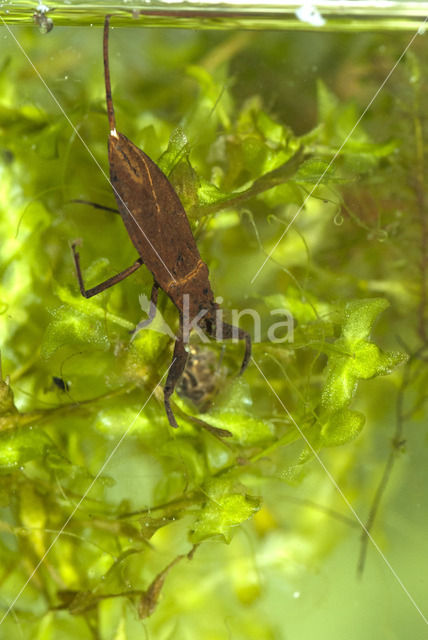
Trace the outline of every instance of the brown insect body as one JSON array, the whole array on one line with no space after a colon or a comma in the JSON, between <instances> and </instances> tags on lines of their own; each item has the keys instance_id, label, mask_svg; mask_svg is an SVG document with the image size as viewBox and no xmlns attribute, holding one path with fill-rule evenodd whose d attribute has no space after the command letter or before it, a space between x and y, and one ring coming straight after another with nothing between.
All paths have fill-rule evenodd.
<instances>
[{"instance_id":1,"label":"brown insect body","mask_svg":"<svg viewBox=\"0 0 428 640\"><path fill-rule=\"evenodd\" d=\"M209 335L217 338L217 330L221 329L222 340L237 337L246 342L246 349L240 372L245 370L251 356L251 338L245 331L223 322L220 327L216 326L216 312L218 308L210 285L207 265L202 261L185 212L178 196L166 176L154 162L125 136L117 131L111 91L108 57L108 33L110 16L105 17L103 46L106 98L110 132L108 145L111 182L120 213L132 241L140 257L131 266L91 289L85 289L80 266L80 258L73 242L72 247L81 294L88 298L116 284L133 273L144 263L154 276L149 318L137 326L137 330L149 324L155 316L158 290L163 289L180 312L180 328L176 338L173 357L164 389L164 403L170 426L178 427L169 400L184 370L188 356L185 344L188 338L184 331L183 320L184 310L189 314L187 320L190 324L202 311L198 324ZM184 300L188 301L188 308L184 309Z\"/></svg>"},{"instance_id":2,"label":"brown insect body","mask_svg":"<svg viewBox=\"0 0 428 640\"><path fill-rule=\"evenodd\" d=\"M148 156L121 133L112 133L109 137L109 154L110 176L119 210L132 242L161 289L166 292L178 309L182 310L184 293L189 295L190 313L191 319L195 317L201 309L215 309L214 296L209 283L207 265L202 261L185 212L178 196L165 175L160 169ZM141 234L141 229L150 229L150 235Z\"/></svg>"}]
</instances>

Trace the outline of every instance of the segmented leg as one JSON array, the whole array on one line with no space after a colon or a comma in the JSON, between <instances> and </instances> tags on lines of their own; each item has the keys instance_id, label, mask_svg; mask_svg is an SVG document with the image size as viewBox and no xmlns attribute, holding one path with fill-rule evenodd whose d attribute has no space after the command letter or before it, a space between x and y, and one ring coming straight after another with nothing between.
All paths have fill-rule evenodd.
<instances>
[{"instance_id":1,"label":"segmented leg","mask_svg":"<svg viewBox=\"0 0 428 640\"><path fill-rule=\"evenodd\" d=\"M218 335L220 335L222 340L237 338L240 340L245 340L246 347L244 356L240 370L239 375L242 375L247 367L251 356L251 350L252 346L251 337L247 332L239 328L224 322L221 324L221 332L219 332L217 326L212 324L211 328L210 335L217 339Z\"/></svg>"},{"instance_id":2,"label":"segmented leg","mask_svg":"<svg viewBox=\"0 0 428 640\"><path fill-rule=\"evenodd\" d=\"M76 250L76 243L72 243L71 249L72 248L76 271L82 296L89 298L99 293L120 282L133 273L143 264L142 258L138 258L134 264L110 278L102 282L93 288L85 289L80 264L80 258L79 254Z\"/></svg>"},{"instance_id":3,"label":"segmented leg","mask_svg":"<svg viewBox=\"0 0 428 640\"><path fill-rule=\"evenodd\" d=\"M164 390L164 403L169 422L172 427L177 428L178 426L171 408L169 398L173 393L177 383L181 376L185 368L188 356L183 339L182 322L182 318L180 318L180 330L176 339L172 364L169 370Z\"/></svg>"}]
</instances>

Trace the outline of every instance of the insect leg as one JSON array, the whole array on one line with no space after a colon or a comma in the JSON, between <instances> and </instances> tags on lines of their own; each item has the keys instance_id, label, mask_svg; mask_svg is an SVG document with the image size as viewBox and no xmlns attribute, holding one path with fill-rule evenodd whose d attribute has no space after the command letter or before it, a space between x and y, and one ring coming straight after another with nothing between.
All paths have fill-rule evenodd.
<instances>
[{"instance_id":1,"label":"insect leg","mask_svg":"<svg viewBox=\"0 0 428 640\"><path fill-rule=\"evenodd\" d=\"M251 355L251 347L252 349L251 336L247 332L239 328L224 322L222 324L221 339L223 340L235 338L237 337L240 340L245 340L246 345L244 357L241 366L240 370L239 375L243 374L248 365ZM213 325L210 334L212 337L217 338L218 333L215 325Z\"/></svg>"},{"instance_id":2,"label":"insect leg","mask_svg":"<svg viewBox=\"0 0 428 640\"><path fill-rule=\"evenodd\" d=\"M144 320L137 324L136 328L132 332L131 342L133 340L139 331L149 325L153 320L156 314L157 303L159 287L158 282L154 281L151 292L150 307L148 318Z\"/></svg>"},{"instance_id":3,"label":"insect leg","mask_svg":"<svg viewBox=\"0 0 428 640\"><path fill-rule=\"evenodd\" d=\"M119 210L114 208L98 204L99 203L94 203L94 202L81 199L74 199L70 201L72 203L83 204L91 206L94 208L118 214L120 214Z\"/></svg>"},{"instance_id":4,"label":"insect leg","mask_svg":"<svg viewBox=\"0 0 428 640\"><path fill-rule=\"evenodd\" d=\"M186 351L182 333L182 318L180 318L180 330L176 339L172 364L170 368L164 389L164 403L169 422L172 427L177 428L178 426L171 408L169 399L173 392L185 368L188 356L188 352Z\"/></svg>"},{"instance_id":5,"label":"insect leg","mask_svg":"<svg viewBox=\"0 0 428 640\"><path fill-rule=\"evenodd\" d=\"M102 282L96 286L90 289L85 289L80 264L80 257L76 249L75 243L73 243L71 248L72 248L75 265L81 293L85 298L89 298L124 280L128 276L135 272L143 263L142 258L138 258L134 264L110 278Z\"/></svg>"}]
</instances>

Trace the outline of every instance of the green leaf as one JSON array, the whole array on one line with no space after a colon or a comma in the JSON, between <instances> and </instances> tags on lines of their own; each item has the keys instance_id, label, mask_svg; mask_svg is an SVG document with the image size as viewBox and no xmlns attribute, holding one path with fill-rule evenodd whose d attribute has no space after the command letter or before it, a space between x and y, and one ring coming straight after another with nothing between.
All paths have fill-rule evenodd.
<instances>
[{"instance_id":1,"label":"green leaf","mask_svg":"<svg viewBox=\"0 0 428 640\"><path fill-rule=\"evenodd\" d=\"M65 322L68 314L70 314L69 324L74 325L76 335L85 334L84 327L79 328L79 317L82 321L84 316L89 316L101 320L104 325L106 320L126 329L131 330L135 328L133 324L127 320L121 317L106 311L101 304L103 294L97 295L97 301L84 298L79 295L74 295L67 287L55 286L55 294L72 309L69 310L64 306L52 311L56 322ZM94 320L88 319L85 321L91 323L98 328L101 325L96 325ZM76 316L73 321L74 314ZM76 315L75 311L79 312Z\"/></svg>"},{"instance_id":2,"label":"green leaf","mask_svg":"<svg viewBox=\"0 0 428 640\"><path fill-rule=\"evenodd\" d=\"M346 444L356 438L360 434L365 422L365 416L359 412L344 409L346 410L340 410L329 415L321 428L321 437L323 446L337 446Z\"/></svg>"},{"instance_id":3,"label":"green leaf","mask_svg":"<svg viewBox=\"0 0 428 640\"><path fill-rule=\"evenodd\" d=\"M20 415L14 403L14 397L13 392L8 382L0 379L0 432L15 427L19 421Z\"/></svg>"},{"instance_id":4,"label":"green leaf","mask_svg":"<svg viewBox=\"0 0 428 640\"><path fill-rule=\"evenodd\" d=\"M390 140L383 144L379 143L366 142L354 140L351 138L344 149L345 153L357 154L361 156L365 156L365 161L368 163L373 162L372 158L384 158L395 152L399 146L399 142L396 140Z\"/></svg>"},{"instance_id":5,"label":"green leaf","mask_svg":"<svg viewBox=\"0 0 428 640\"><path fill-rule=\"evenodd\" d=\"M230 127L230 113L232 105L231 99L229 93L225 87L225 80L221 73L220 78L216 78L201 66L193 65L189 65L187 69L188 75L196 80L199 86L200 94L195 104L190 125L193 131L197 132L199 138L202 132L205 136L208 131L214 131L219 121L226 130Z\"/></svg>"},{"instance_id":6,"label":"green leaf","mask_svg":"<svg viewBox=\"0 0 428 640\"><path fill-rule=\"evenodd\" d=\"M312 158L303 162L293 178L293 182L300 183L319 184L328 183L333 181L338 182L343 181L343 179L334 177L335 170L334 166L324 161L314 158Z\"/></svg>"},{"instance_id":7,"label":"green leaf","mask_svg":"<svg viewBox=\"0 0 428 640\"><path fill-rule=\"evenodd\" d=\"M178 438L167 441L158 448L158 456L168 460L168 464L170 468L176 466L181 470L185 469L187 481L191 481L197 484L203 481L207 473L206 462L201 452L196 449L191 441L183 438Z\"/></svg>"},{"instance_id":8,"label":"green leaf","mask_svg":"<svg viewBox=\"0 0 428 640\"><path fill-rule=\"evenodd\" d=\"M0 434L0 471L7 471L21 466L28 461L43 457L50 451L56 449L56 447L50 438L44 432L31 426L28 426L6 431Z\"/></svg>"},{"instance_id":9,"label":"green leaf","mask_svg":"<svg viewBox=\"0 0 428 640\"><path fill-rule=\"evenodd\" d=\"M231 482L223 480L215 480L205 487L209 500L204 506L198 517L193 530L190 536L191 541L195 544L212 537L220 537L226 542L230 542L233 534L233 528L237 526L249 518L260 509L260 499L242 492L237 492Z\"/></svg>"},{"instance_id":10,"label":"green leaf","mask_svg":"<svg viewBox=\"0 0 428 640\"><path fill-rule=\"evenodd\" d=\"M370 333L377 316L389 306L389 302L383 298L374 298L352 301L346 304L344 312L343 337L350 341L354 339L366 339Z\"/></svg>"},{"instance_id":11,"label":"green leaf","mask_svg":"<svg viewBox=\"0 0 428 640\"><path fill-rule=\"evenodd\" d=\"M222 411L218 414L210 414L209 421L213 426L230 431L233 435L233 440L238 442L244 446L249 446L264 443L272 439L273 435L273 428L270 423L260 419L255 418L247 413L238 410L234 411ZM199 418L206 419L206 416L200 414Z\"/></svg>"},{"instance_id":12,"label":"green leaf","mask_svg":"<svg viewBox=\"0 0 428 640\"><path fill-rule=\"evenodd\" d=\"M92 312L90 311L103 310L95 305L89 305L85 312L80 312L65 305L55 309L52 313L54 318L47 328L42 345L42 353L45 358L49 357L58 349L66 344L69 348L72 345L76 347L83 344L88 344L104 349L108 348L109 344L105 331L105 326L100 318L97 318L98 311L95 316L88 315Z\"/></svg>"},{"instance_id":13,"label":"green leaf","mask_svg":"<svg viewBox=\"0 0 428 640\"><path fill-rule=\"evenodd\" d=\"M231 194L222 191L214 185L201 177L200 184L198 190L198 200L201 205L211 204L225 200L229 199Z\"/></svg>"},{"instance_id":14,"label":"green leaf","mask_svg":"<svg viewBox=\"0 0 428 640\"><path fill-rule=\"evenodd\" d=\"M284 145L288 136L289 130L285 130L283 126L275 121L270 115L265 112L266 111L261 110L257 116L257 126L259 130L264 134L265 139L279 145Z\"/></svg>"},{"instance_id":15,"label":"green leaf","mask_svg":"<svg viewBox=\"0 0 428 640\"><path fill-rule=\"evenodd\" d=\"M331 116L331 115L335 113L339 107L339 101L337 97L329 90L323 81L318 80L317 84L318 112L318 117L321 122L328 120Z\"/></svg>"},{"instance_id":16,"label":"green leaf","mask_svg":"<svg viewBox=\"0 0 428 640\"><path fill-rule=\"evenodd\" d=\"M388 306L388 302L382 299L368 299L350 302L345 306L342 336L334 342L334 352L330 355L326 370L326 383L322 393L321 403L323 408L335 412L348 406L353 397L360 379L368 379L381 375L389 374L395 367L406 361L408 355L398 352L384 352L368 339L375 320L378 314Z\"/></svg>"},{"instance_id":17,"label":"green leaf","mask_svg":"<svg viewBox=\"0 0 428 640\"><path fill-rule=\"evenodd\" d=\"M344 158L344 165L348 173L366 173L378 166L379 159L389 156L399 148L399 143L396 139L385 142L373 142L359 121L360 114L355 104L351 103L340 103L336 96L330 91L320 79L317 84L318 92L318 103L319 117L324 126L315 130L319 135L320 140L335 153L340 148L340 153ZM307 142L313 142L313 135L310 139L306 138Z\"/></svg>"},{"instance_id":18,"label":"green leaf","mask_svg":"<svg viewBox=\"0 0 428 640\"><path fill-rule=\"evenodd\" d=\"M300 290L290 285L287 289L286 294L280 293L269 295L264 298L265 303L269 309L284 309L289 311L298 325L305 323L313 322L319 316L324 316L331 312L331 307L326 302L318 300L314 295L309 292Z\"/></svg>"},{"instance_id":19,"label":"green leaf","mask_svg":"<svg viewBox=\"0 0 428 640\"><path fill-rule=\"evenodd\" d=\"M189 155L189 144L186 136L182 128L179 127L173 131L170 137L167 149L163 153L158 160L158 167L167 175L169 175L176 165Z\"/></svg>"}]
</instances>

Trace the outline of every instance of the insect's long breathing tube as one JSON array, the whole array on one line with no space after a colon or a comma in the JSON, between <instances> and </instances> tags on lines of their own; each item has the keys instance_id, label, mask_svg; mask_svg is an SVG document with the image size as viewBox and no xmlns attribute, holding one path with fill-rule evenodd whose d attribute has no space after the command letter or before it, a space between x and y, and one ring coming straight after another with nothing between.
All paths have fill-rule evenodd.
<instances>
[{"instance_id":1,"label":"insect's long breathing tube","mask_svg":"<svg viewBox=\"0 0 428 640\"><path fill-rule=\"evenodd\" d=\"M104 66L105 82L106 94L107 110L110 129L110 134L117 137L115 116L111 91L108 51L108 44L109 26L111 15L107 15L105 18L104 29L103 50Z\"/></svg>"}]
</instances>

